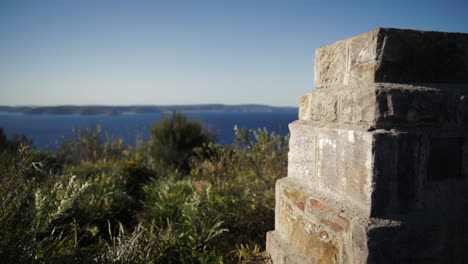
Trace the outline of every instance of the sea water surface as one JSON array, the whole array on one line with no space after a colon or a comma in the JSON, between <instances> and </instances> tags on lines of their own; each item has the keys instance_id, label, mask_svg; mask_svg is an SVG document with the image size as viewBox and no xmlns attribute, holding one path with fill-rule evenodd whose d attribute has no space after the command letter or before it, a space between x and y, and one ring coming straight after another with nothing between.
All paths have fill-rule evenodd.
<instances>
[{"instance_id":1,"label":"sea water surface","mask_svg":"<svg viewBox=\"0 0 468 264\"><path fill-rule=\"evenodd\" d=\"M74 139L74 128L80 129L86 127L92 127L98 124L107 132L111 139L116 139L121 138L126 145L135 146L138 136L145 140L149 139L149 134L152 122L157 122L162 118L162 113L140 114L133 114L112 116L94 115L28 115L12 113L0 113L0 125L9 137L15 134L19 134L24 135L33 140L37 150L54 150L62 142L64 137ZM253 129L264 128L285 135L289 132L288 128L288 124L297 119L297 111L287 111L283 112L191 112L185 113L191 119L199 120L209 130L213 132L217 135L217 143L226 145L231 143L235 140L234 131L234 127Z\"/></svg>"}]
</instances>

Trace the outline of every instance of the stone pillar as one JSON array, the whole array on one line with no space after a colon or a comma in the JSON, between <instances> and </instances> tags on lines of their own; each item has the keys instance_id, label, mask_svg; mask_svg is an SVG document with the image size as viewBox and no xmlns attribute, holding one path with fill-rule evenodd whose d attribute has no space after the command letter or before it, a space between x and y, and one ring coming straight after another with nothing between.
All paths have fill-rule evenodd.
<instances>
[{"instance_id":1,"label":"stone pillar","mask_svg":"<svg viewBox=\"0 0 468 264\"><path fill-rule=\"evenodd\" d=\"M276 187L275 230L267 233L267 249L274 264L307 263L468 263L468 44L468 34L380 28L318 49L315 58L315 90L301 97L300 102L299 119L289 125L291 136L287 178L278 180Z\"/></svg>"}]
</instances>

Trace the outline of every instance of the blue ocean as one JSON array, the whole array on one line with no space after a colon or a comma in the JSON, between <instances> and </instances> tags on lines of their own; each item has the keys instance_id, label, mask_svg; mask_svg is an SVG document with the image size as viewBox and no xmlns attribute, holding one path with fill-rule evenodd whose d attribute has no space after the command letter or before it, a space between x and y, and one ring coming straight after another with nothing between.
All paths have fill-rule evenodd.
<instances>
[{"instance_id":1,"label":"blue ocean","mask_svg":"<svg viewBox=\"0 0 468 264\"><path fill-rule=\"evenodd\" d=\"M74 138L73 128L79 129L86 127L91 127L98 124L107 132L111 139L116 139L121 138L126 145L133 146L139 137L145 140L149 138L149 134L152 123L161 119L162 114L158 113L144 114L133 114L112 116L90 115L30 115L11 113L0 113L0 125L8 136L16 134L24 135L33 140L37 150L54 150L62 142L64 138ZM217 143L227 145L233 142L235 138L234 133L234 126L251 129L265 128L283 135L289 134L288 124L297 119L297 111L285 111L283 112L191 112L185 113L191 119L199 120L208 130L214 132L217 136Z\"/></svg>"}]
</instances>

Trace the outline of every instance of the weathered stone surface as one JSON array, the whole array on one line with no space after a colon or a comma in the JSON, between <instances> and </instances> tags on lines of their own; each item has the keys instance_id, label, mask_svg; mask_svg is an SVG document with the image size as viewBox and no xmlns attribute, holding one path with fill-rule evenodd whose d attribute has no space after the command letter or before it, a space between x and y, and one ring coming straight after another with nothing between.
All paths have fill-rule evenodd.
<instances>
[{"instance_id":1,"label":"weathered stone surface","mask_svg":"<svg viewBox=\"0 0 468 264\"><path fill-rule=\"evenodd\" d=\"M338 98L334 96L320 96L316 93L311 94L309 108L310 106L310 115L312 120L319 120L329 122L333 122L337 120L337 108Z\"/></svg>"},{"instance_id":2,"label":"weathered stone surface","mask_svg":"<svg viewBox=\"0 0 468 264\"><path fill-rule=\"evenodd\" d=\"M301 120L309 120L333 123L356 124L361 124L370 125L374 123L377 108L376 93L374 87L368 87L371 89L350 90L340 91L336 89L332 91L326 90L316 90L308 95L309 101L308 106L310 110L304 110L305 115L301 115Z\"/></svg>"},{"instance_id":3,"label":"weathered stone surface","mask_svg":"<svg viewBox=\"0 0 468 264\"><path fill-rule=\"evenodd\" d=\"M465 246L468 242L468 223L466 219L452 214L461 211L468 204L465 198L464 204L459 202L451 206L439 207L435 212L433 206L410 216L400 215L394 219L383 216L379 218L369 218L337 201L304 187L298 179L288 177L280 180L277 185L276 231L268 236L275 236L267 239L267 248L271 255L273 263L442 263L447 259L454 263L464 263L455 261L463 259ZM445 229L433 228L450 223ZM461 193L457 192L458 198L463 197ZM424 240L423 247L419 240ZM452 200L457 197L453 195Z\"/></svg>"},{"instance_id":4,"label":"weathered stone surface","mask_svg":"<svg viewBox=\"0 0 468 264\"><path fill-rule=\"evenodd\" d=\"M278 201L278 205L290 207L296 214L300 214L304 216L315 220L316 224L320 225L323 224L328 228L328 231L346 231L349 229L351 216L344 212L351 210L346 205L332 200L325 199L323 195L308 188L303 187L298 179L290 178L284 178L279 180L276 187L279 191Z\"/></svg>"},{"instance_id":5,"label":"weathered stone surface","mask_svg":"<svg viewBox=\"0 0 468 264\"><path fill-rule=\"evenodd\" d=\"M420 86L396 84L374 84L370 85L364 85L360 88L346 89L318 89L301 98L300 120L306 120L325 122L332 124L353 124L368 128L392 128L396 126L401 127L449 127L460 128L468 125L468 85L446 85Z\"/></svg>"},{"instance_id":6,"label":"weathered stone surface","mask_svg":"<svg viewBox=\"0 0 468 264\"><path fill-rule=\"evenodd\" d=\"M288 164L288 177L297 177L312 180L315 178L315 142L316 144L315 135L315 130L307 126L302 125L290 124L289 126L291 135L289 143Z\"/></svg>"},{"instance_id":7,"label":"weathered stone surface","mask_svg":"<svg viewBox=\"0 0 468 264\"><path fill-rule=\"evenodd\" d=\"M405 219L406 226L408 231L406 244L406 248L409 252L409 260L405 263L419 263L417 264L432 263L440 264L449 263L467 263L468 259L467 249L468 241L468 220L464 217L459 217L463 214L455 215L452 211L441 208L437 211L424 211L411 215Z\"/></svg>"},{"instance_id":8,"label":"weathered stone surface","mask_svg":"<svg viewBox=\"0 0 468 264\"><path fill-rule=\"evenodd\" d=\"M450 109L452 106L449 94L443 91L434 89L392 89L388 90L380 90L377 94L377 99L379 111L376 117L376 127L409 126L441 126L444 124L454 123L453 117L455 113Z\"/></svg>"},{"instance_id":9,"label":"weathered stone surface","mask_svg":"<svg viewBox=\"0 0 468 264\"><path fill-rule=\"evenodd\" d=\"M351 220L348 216L343 214L337 209L325 201L319 196L300 188L297 180L286 178L277 182L278 191L282 194L277 201L276 214L276 231L283 241L288 241L289 244L290 254L295 254L307 261L311 263L343 263L349 256L349 247L343 243L344 237L349 230Z\"/></svg>"},{"instance_id":10,"label":"weathered stone surface","mask_svg":"<svg viewBox=\"0 0 468 264\"><path fill-rule=\"evenodd\" d=\"M318 49L315 56L315 87L318 89L379 82L396 83L468 83L468 34L385 28L379 28L355 37L339 41L335 43Z\"/></svg>"},{"instance_id":11,"label":"weathered stone surface","mask_svg":"<svg viewBox=\"0 0 468 264\"><path fill-rule=\"evenodd\" d=\"M468 34L389 29L378 29L319 49L316 54L316 90L303 96L300 101L299 120L289 124L291 134L287 177L276 182L275 231L268 234L267 247L275 264L302 263L468 263L468 221L466 215L468 198Z\"/></svg>"},{"instance_id":12,"label":"weathered stone surface","mask_svg":"<svg viewBox=\"0 0 468 264\"><path fill-rule=\"evenodd\" d=\"M409 235L408 230L402 221L374 218L363 218L359 214L355 214L351 209L300 186L300 181L286 178L279 181L277 186L281 193L290 193L279 198L276 212L277 216L277 229L269 236L275 236L274 241L268 242L268 250L271 254L273 263L297 263L292 261L302 261L302 263L401 263L397 261L407 257L407 252L391 245L407 245ZM307 200L304 211L303 206L304 200Z\"/></svg>"},{"instance_id":13,"label":"weathered stone surface","mask_svg":"<svg viewBox=\"0 0 468 264\"><path fill-rule=\"evenodd\" d=\"M301 120L305 120L310 119L310 108L311 110L310 103L311 93L308 93L300 97L299 111L298 118Z\"/></svg>"},{"instance_id":14,"label":"weathered stone surface","mask_svg":"<svg viewBox=\"0 0 468 264\"><path fill-rule=\"evenodd\" d=\"M380 63L375 76L376 82L405 83L468 83L468 34L426 31L397 29L380 29L378 43Z\"/></svg>"},{"instance_id":15,"label":"weathered stone surface","mask_svg":"<svg viewBox=\"0 0 468 264\"><path fill-rule=\"evenodd\" d=\"M307 115L302 115L301 120L309 120L326 122L331 123L358 124L372 124L375 118L376 104L376 91L372 89L352 90L340 91L335 89L333 90L317 90L308 95L309 101Z\"/></svg>"},{"instance_id":16,"label":"weathered stone surface","mask_svg":"<svg viewBox=\"0 0 468 264\"><path fill-rule=\"evenodd\" d=\"M430 146L437 140L446 139L451 143L454 138L463 143L460 147L461 151L458 156L448 157L449 160L459 160L460 176L447 178L461 181L451 194L456 190L457 196L463 195L462 186L468 186L468 143L467 135L462 132L451 133L435 130L428 134L418 130L408 132L402 131L374 130L369 131L355 128L346 130L341 128L332 128L321 126L315 123L298 121L290 125L291 136L288 169L288 177L300 179L304 186L328 195L343 203L349 204L361 209L362 213L372 216L379 216L394 213L402 213L421 207L433 207L440 203L442 197L424 195L424 189L432 185L426 183L430 174L427 169L434 163L443 161L430 161L431 151ZM437 184L438 188L448 188L444 182L439 180ZM452 152L446 151L444 155L448 155ZM444 200L451 200L450 196ZM459 152L453 152L453 156Z\"/></svg>"},{"instance_id":17,"label":"weathered stone surface","mask_svg":"<svg viewBox=\"0 0 468 264\"><path fill-rule=\"evenodd\" d=\"M455 101L454 105L456 108L456 113L455 117L457 121L457 123L466 126L468 125L468 91L457 94L455 94Z\"/></svg>"},{"instance_id":18,"label":"weathered stone surface","mask_svg":"<svg viewBox=\"0 0 468 264\"><path fill-rule=\"evenodd\" d=\"M352 261L347 263L363 264L367 262L368 256L369 254L367 245L368 241L367 230L367 226L362 224L362 222L357 221L351 224L350 238L350 242L348 242L352 244Z\"/></svg>"},{"instance_id":19,"label":"weathered stone surface","mask_svg":"<svg viewBox=\"0 0 468 264\"><path fill-rule=\"evenodd\" d=\"M380 216L384 215L405 213L412 209L416 208L421 199L423 171L421 169L426 160L426 152L423 135L419 133L391 132L384 133L374 133L374 151L373 172L374 186L372 194L371 216Z\"/></svg>"},{"instance_id":20,"label":"weathered stone surface","mask_svg":"<svg viewBox=\"0 0 468 264\"><path fill-rule=\"evenodd\" d=\"M367 250L368 254L367 259L364 263L388 264L399 263L411 263L409 256L410 253L409 248L409 231L404 221L385 219L372 218L367 221L366 231L367 243Z\"/></svg>"},{"instance_id":21,"label":"weathered stone surface","mask_svg":"<svg viewBox=\"0 0 468 264\"><path fill-rule=\"evenodd\" d=\"M366 83L373 83L375 79L375 72L378 66L377 57L378 59L377 46L380 28L346 40L339 41L333 44L317 49L315 56L315 67L314 71L315 75L315 88L319 89L338 86L343 86Z\"/></svg>"},{"instance_id":22,"label":"weathered stone surface","mask_svg":"<svg viewBox=\"0 0 468 264\"><path fill-rule=\"evenodd\" d=\"M317 180L315 183L321 191L329 193L329 195L336 197L344 202L347 200L366 211L370 206L370 199L372 192L372 144L373 138L372 134L366 131L335 129L317 129L316 140L316 176Z\"/></svg>"},{"instance_id":23,"label":"weathered stone surface","mask_svg":"<svg viewBox=\"0 0 468 264\"><path fill-rule=\"evenodd\" d=\"M271 263L276 264L300 264L307 263L307 260L306 260L294 252L294 250L289 247L286 241L285 241L278 235L276 231L272 231L267 233L267 250L270 254L270 259Z\"/></svg>"},{"instance_id":24,"label":"weathered stone surface","mask_svg":"<svg viewBox=\"0 0 468 264\"><path fill-rule=\"evenodd\" d=\"M350 130L327 128L315 126L307 123L296 122L290 125L291 136L288 169L288 176L301 179L304 185L312 189L326 193L345 203L350 203L366 212L370 212L371 202L372 188L374 181L372 177L373 173L373 154L372 149L374 145L374 136L377 132L369 132L365 130Z\"/></svg>"},{"instance_id":25,"label":"weathered stone surface","mask_svg":"<svg viewBox=\"0 0 468 264\"><path fill-rule=\"evenodd\" d=\"M299 256L300 256L311 263L338 263L340 242L339 238L331 234L327 229L325 229L299 214L296 214L290 206L285 203L281 208L281 229L278 230L280 235L286 239L291 247L295 248Z\"/></svg>"},{"instance_id":26,"label":"weathered stone surface","mask_svg":"<svg viewBox=\"0 0 468 264\"><path fill-rule=\"evenodd\" d=\"M307 201L307 197L299 191L291 188L285 188L283 191L283 195L289 199L293 204L297 208L302 211L306 210L305 209L305 206Z\"/></svg>"},{"instance_id":27,"label":"weathered stone surface","mask_svg":"<svg viewBox=\"0 0 468 264\"><path fill-rule=\"evenodd\" d=\"M350 220L344 216L336 209L328 205L316 198L310 198L308 201L307 211L306 212L310 215L321 215L322 217L319 222L330 228L336 232L345 231L349 230Z\"/></svg>"}]
</instances>

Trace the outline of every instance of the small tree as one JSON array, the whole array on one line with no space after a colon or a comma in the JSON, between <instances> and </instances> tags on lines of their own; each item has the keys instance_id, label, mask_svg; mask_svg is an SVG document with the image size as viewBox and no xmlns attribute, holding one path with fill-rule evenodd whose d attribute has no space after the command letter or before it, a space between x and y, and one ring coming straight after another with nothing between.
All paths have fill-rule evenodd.
<instances>
[{"instance_id":1,"label":"small tree","mask_svg":"<svg viewBox=\"0 0 468 264\"><path fill-rule=\"evenodd\" d=\"M84 127L81 129L72 129L75 135L75 139L64 138L57 151L59 157L63 158L68 163L76 164L87 161L97 161L103 158L118 159L122 155L123 143L121 139L112 141L109 137L107 131L104 131L100 125L97 124L92 127Z\"/></svg>"},{"instance_id":2,"label":"small tree","mask_svg":"<svg viewBox=\"0 0 468 264\"><path fill-rule=\"evenodd\" d=\"M163 115L163 116L159 123L152 123L150 142L149 140L151 154L157 161L161 161L169 165L174 166L179 169L185 170L189 170L188 160L194 153L194 148L199 147L214 140L214 135L204 130L202 125L199 121L193 120L189 120L188 117L175 111L174 110L170 116Z\"/></svg>"},{"instance_id":3,"label":"small tree","mask_svg":"<svg viewBox=\"0 0 468 264\"><path fill-rule=\"evenodd\" d=\"M4 132L2 127L0 127L0 149L4 149L7 145L7 143L8 141L6 136Z\"/></svg>"},{"instance_id":4,"label":"small tree","mask_svg":"<svg viewBox=\"0 0 468 264\"><path fill-rule=\"evenodd\" d=\"M25 136L16 134L14 135L9 139L8 138L4 131L3 127L0 127L0 152L8 152L12 154L13 154L17 153L19 148L27 146L31 148L33 147L33 142Z\"/></svg>"}]
</instances>

